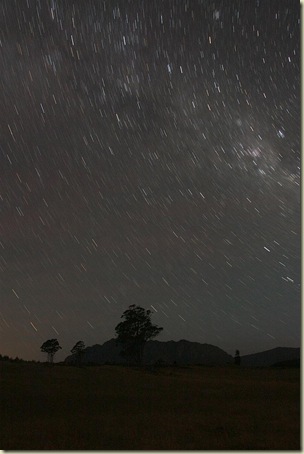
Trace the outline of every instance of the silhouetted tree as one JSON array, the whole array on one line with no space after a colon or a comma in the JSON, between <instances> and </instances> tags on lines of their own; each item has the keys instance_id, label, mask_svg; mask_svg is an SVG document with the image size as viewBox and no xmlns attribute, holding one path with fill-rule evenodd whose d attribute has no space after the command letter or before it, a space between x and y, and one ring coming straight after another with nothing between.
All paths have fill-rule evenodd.
<instances>
[{"instance_id":1,"label":"silhouetted tree","mask_svg":"<svg viewBox=\"0 0 304 454\"><path fill-rule=\"evenodd\" d=\"M117 336L117 342L123 345L122 355L132 358L138 363L142 362L144 346L147 341L157 336L163 329L162 328L152 324L151 319L151 311L135 305L130 305L128 309L121 316L124 320L117 325L115 329Z\"/></svg>"},{"instance_id":2,"label":"silhouetted tree","mask_svg":"<svg viewBox=\"0 0 304 454\"><path fill-rule=\"evenodd\" d=\"M239 350L236 350L235 357L234 356L235 365L238 365L238 367L241 363L241 359Z\"/></svg>"},{"instance_id":3,"label":"silhouetted tree","mask_svg":"<svg viewBox=\"0 0 304 454\"><path fill-rule=\"evenodd\" d=\"M16 357L14 357L16 358L11 361L18 362L23 362L22 358L21 360L18 356Z\"/></svg>"},{"instance_id":4,"label":"silhouetted tree","mask_svg":"<svg viewBox=\"0 0 304 454\"><path fill-rule=\"evenodd\" d=\"M80 367L82 359L82 357L84 353L85 345L83 341L78 341L73 348L72 347L71 353L76 355L76 358L78 366Z\"/></svg>"},{"instance_id":5,"label":"silhouetted tree","mask_svg":"<svg viewBox=\"0 0 304 454\"><path fill-rule=\"evenodd\" d=\"M0 355L0 361L11 361L11 358L8 356L6 355L2 356L4 355Z\"/></svg>"},{"instance_id":6,"label":"silhouetted tree","mask_svg":"<svg viewBox=\"0 0 304 454\"><path fill-rule=\"evenodd\" d=\"M51 363L53 363L53 359L56 352L60 349L62 349L62 348L59 344L58 340L56 339L52 339L45 341L40 348L42 352L47 353L48 362Z\"/></svg>"}]
</instances>

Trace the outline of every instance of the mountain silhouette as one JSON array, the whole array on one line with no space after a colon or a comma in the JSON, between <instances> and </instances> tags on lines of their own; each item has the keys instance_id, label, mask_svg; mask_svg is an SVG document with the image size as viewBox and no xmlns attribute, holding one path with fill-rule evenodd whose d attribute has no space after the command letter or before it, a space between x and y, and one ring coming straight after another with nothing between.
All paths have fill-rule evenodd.
<instances>
[{"instance_id":1,"label":"mountain silhouette","mask_svg":"<svg viewBox=\"0 0 304 454\"><path fill-rule=\"evenodd\" d=\"M241 357L241 362L242 366L259 367L265 367L274 365L277 363L294 360L300 360L300 348L277 347L276 348L258 353L247 355Z\"/></svg>"},{"instance_id":2,"label":"mountain silhouette","mask_svg":"<svg viewBox=\"0 0 304 454\"><path fill-rule=\"evenodd\" d=\"M161 364L170 364L187 365L194 364L217 365L223 365L229 363L233 363L233 357L218 347L208 344L202 344L185 340L163 342L155 341L148 341L144 349L143 364L154 364L158 362ZM122 348L117 344L115 339L111 339L102 345L97 344L86 348L83 355L82 362L86 363L103 364L107 363L120 364L125 364L127 361L120 354ZM75 355L70 355L64 361L68 363L72 363L76 360Z\"/></svg>"}]
</instances>

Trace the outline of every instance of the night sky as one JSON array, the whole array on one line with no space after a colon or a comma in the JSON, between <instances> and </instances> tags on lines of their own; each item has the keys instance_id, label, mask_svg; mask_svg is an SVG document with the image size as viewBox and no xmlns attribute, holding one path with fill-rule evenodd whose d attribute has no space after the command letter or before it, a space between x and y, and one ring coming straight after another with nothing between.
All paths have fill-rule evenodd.
<instances>
[{"instance_id":1,"label":"night sky","mask_svg":"<svg viewBox=\"0 0 304 454\"><path fill-rule=\"evenodd\" d=\"M87 346L113 339L121 314L132 303L153 310L152 320L164 328L158 340L187 340L217 345L232 355L238 348L242 355L281 346L299 347L300 340L300 3L296 1L166 0L76 1L42 0L3 0L0 5L0 129L0 251L1 293L0 316L1 353L26 359L47 359L40 351L41 343L50 338L57 338L62 347L55 360L64 359L78 340L83 340Z\"/></svg>"}]
</instances>

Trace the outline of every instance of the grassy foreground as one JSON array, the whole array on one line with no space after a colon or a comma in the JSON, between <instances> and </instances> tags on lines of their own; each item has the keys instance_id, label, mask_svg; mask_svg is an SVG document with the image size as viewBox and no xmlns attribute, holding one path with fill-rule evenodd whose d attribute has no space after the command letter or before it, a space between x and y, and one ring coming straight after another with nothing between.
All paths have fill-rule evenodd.
<instances>
[{"instance_id":1,"label":"grassy foreground","mask_svg":"<svg viewBox=\"0 0 304 454\"><path fill-rule=\"evenodd\" d=\"M0 448L6 450L113 450L185 450L260 449L285 450L300 449L300 369L256 369L236 368L231 366L219 367L160 368L152 372L146 369L109 366L79 368L55 365L51 367L41 364L15 364L1 362L0 367Z\"/></svg>"}]
</instances>

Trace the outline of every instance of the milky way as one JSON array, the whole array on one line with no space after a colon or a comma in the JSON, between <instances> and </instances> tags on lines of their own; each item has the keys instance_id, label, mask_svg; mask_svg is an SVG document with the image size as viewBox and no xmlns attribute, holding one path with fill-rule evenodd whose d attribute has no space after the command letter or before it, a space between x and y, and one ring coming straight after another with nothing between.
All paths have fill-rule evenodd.
<instances>
[{"instance_id":1,"label":"milky way","mask_svg":"<svg viewBox=\"0 0 304 454\"><path fill-rule=\"evenodd\" d=\"M45 359L38 348L47 339L56 337L64 349L56 356L63 360L78 339L90 346L113 338L122 313L131 303L152 309L154 322L164 328L159 340L184 339L217 345L233 355L236 348L244 354L280 346L300 346L300 5L297 1L141 0L105 1L7 0L0 4L0 91L1 113L0 172L0 235L1 304L0 317L1 353L28 359Z\"/></svg>"}]
</instances>

